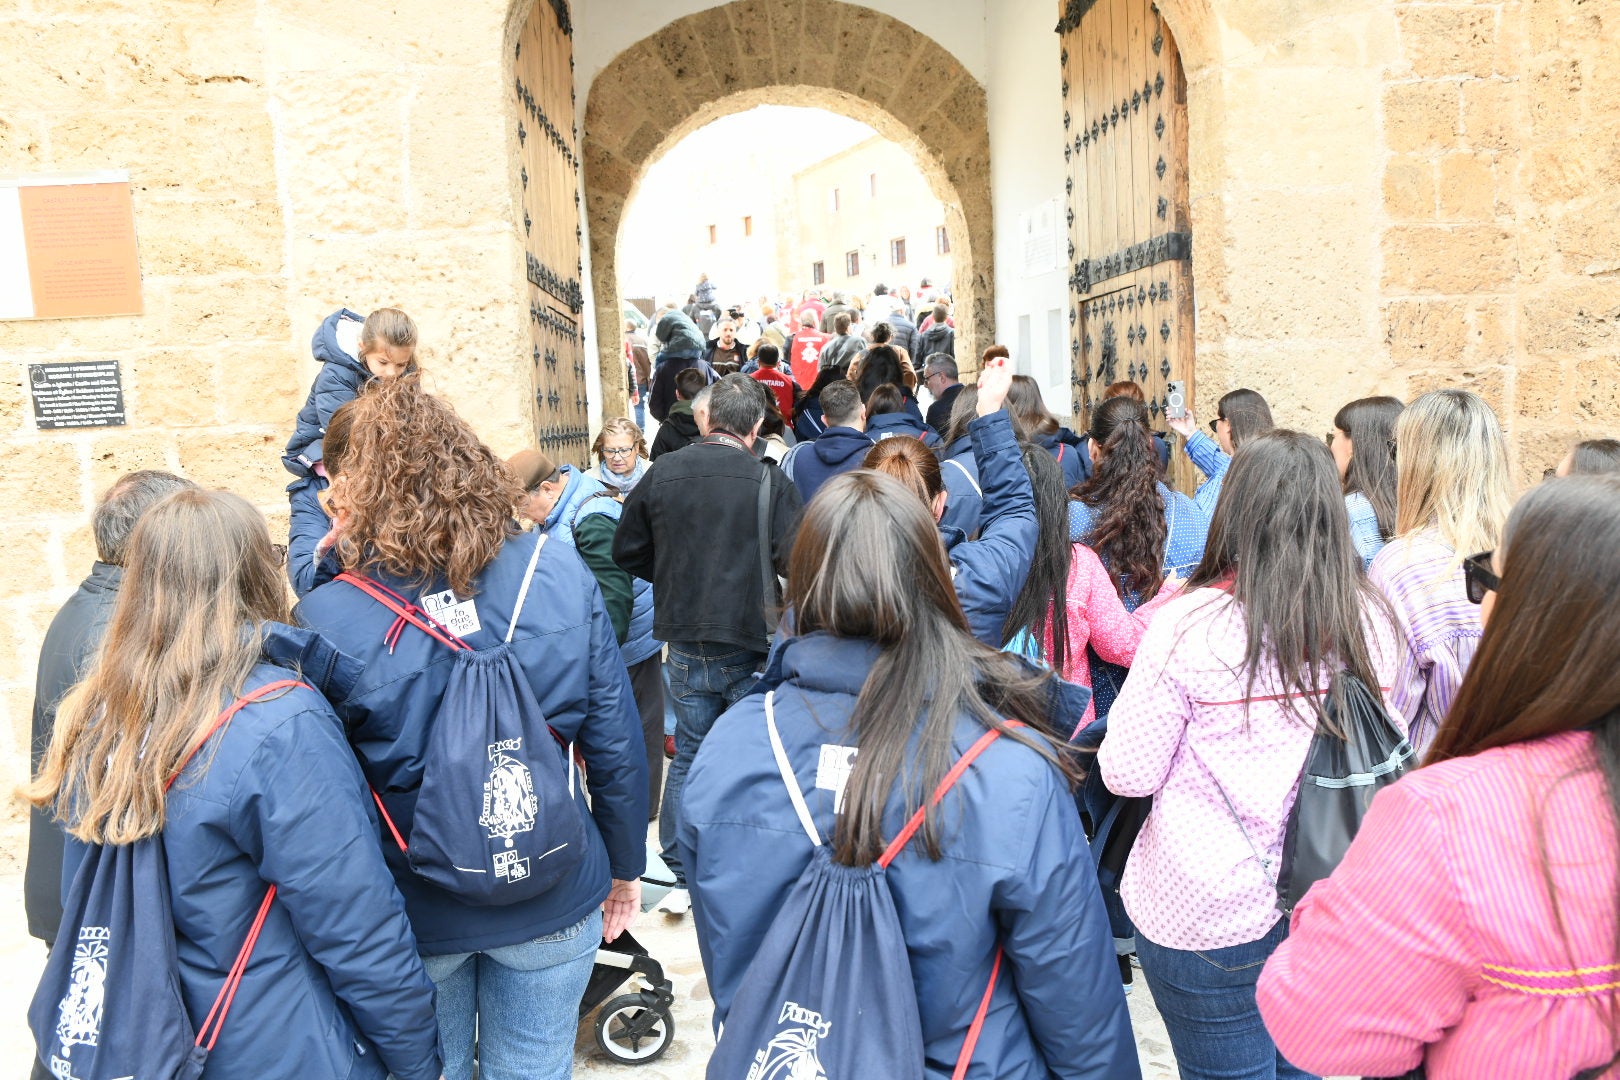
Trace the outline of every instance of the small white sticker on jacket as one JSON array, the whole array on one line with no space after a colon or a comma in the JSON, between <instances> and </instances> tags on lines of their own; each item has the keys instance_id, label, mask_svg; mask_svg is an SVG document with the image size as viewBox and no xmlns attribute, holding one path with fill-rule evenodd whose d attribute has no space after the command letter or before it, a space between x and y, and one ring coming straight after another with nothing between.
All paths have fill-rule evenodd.
<instances>
[{"instance_id":1,"label":"small white sticker on jacket","mask_svg":"<svg viewBox=\"0 0 1620 1080\"><path fill-rule=\"evenodd\" d=\"M842 813L845 791L858 748L835 744L823 744L820 748L816 780L817 789L835 792L835 813Z\"/></svg>"},{"instance_id":2,"label":"small white sticker on jacket","mask_svg":"<svg viewBox=\"0 0 1620 1080\"><path fill-rule=\"evenodd\" d=\"M477 632L482 628L472 599L458 602L452 590L446 590L435 594L424 594L419 601L422 609L460 638Z\"/></svg>"}]
</instances>

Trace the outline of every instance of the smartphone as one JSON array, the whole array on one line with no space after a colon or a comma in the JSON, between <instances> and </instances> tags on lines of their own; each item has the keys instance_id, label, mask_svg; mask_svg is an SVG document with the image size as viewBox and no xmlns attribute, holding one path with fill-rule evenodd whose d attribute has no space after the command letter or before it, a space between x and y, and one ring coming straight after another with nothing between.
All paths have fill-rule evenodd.
<instances>
[{"instance_id":1,"label":"smartphone","mask_svg":"<svg viewBox=\"0 0 1620 1080\"><path fill-rule=\"evenodd\" d=\"M1185 381L1172 381L1168 383L1166 403L1166 415L1168 419L1184 419L1187 414L1187 403Z\"/></svg>"}]
</instances>

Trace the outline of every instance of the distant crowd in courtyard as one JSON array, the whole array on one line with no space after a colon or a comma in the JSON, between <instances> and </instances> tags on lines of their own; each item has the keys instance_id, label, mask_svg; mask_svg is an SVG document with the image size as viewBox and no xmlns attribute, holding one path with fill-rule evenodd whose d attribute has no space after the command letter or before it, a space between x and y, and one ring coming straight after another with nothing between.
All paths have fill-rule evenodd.
<instances>
[{"instance_id":1,"label":"distant crowd in courtyard","mask_svg":"<svg viewBox=\"0 0 1620 1080\"><path fill-rule=\"evenodd\" d=\"M314 333L319 372L285 446L290 518L284 538L245 499L154 470L125 475L100 498L92 522L99 560L52 624L40 656L27 894L29 930L52 948L30 1015L41 1077L518 1079L570 1076L584 1000L639 916L693 920L718 1037L710 1077L1140 1078L1127 996L1145 981L1187 1080L1344 1076L1597 1078L1620 1063L1620 441L1577 441L1539 484L1516 483L1500 417L1466 388L1346 402L1323 437L1276 427L1269 388L1241 388L1164 412L1137 381L1114 382L1070 425L1006 346L960 350L951 296L931 283L731 302L704 274L685 303L624 326L627 415L607 418L578 462L532 447L501 459L453 407L422 387L419 327L402 309L333 313ZM652 1004L615 1015L629 1041L671 1037Z\"/></svg>"}]
</instances>

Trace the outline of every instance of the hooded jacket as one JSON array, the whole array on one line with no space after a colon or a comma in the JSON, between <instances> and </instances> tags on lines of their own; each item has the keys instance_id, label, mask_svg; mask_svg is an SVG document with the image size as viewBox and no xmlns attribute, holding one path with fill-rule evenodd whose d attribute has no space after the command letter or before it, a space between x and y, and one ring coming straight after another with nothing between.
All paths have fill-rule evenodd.
<instances>
[{"instance_id":1,"label":"hooded jacket","mask_svg":"<svg viewBox=\"0 0 1620 1080\"><path fill-rule=\"evenodd\" d=\"M964 772L941 806L943 858L932 862L918 839L881 876L893 895L916 989L929 1080L948 1079L985 990L998 946L1005 955L968 1076L1004 1080L1137 1080L1138 1060L1108 924L1074 800L1061 773L1032 750L1003 736ZM764 719L764 695L756 690L720 717L699 750L688 777L676 839L691 890L694 920L718 1026L728 1016L744 973L813 851L780 777ZM857 697L879 653L873 643L815 633L785 642L764 674L784 749L821 837L834 833L834 792L820 782L824 748L855 745L851 719ZM910 810L896 784L883 816L885 836L898 834ZM955 724L952 755L959 757L985 729L965 714ZM1066 702L1085 706L1086 692L1068 686Z\"/></svg>"},{"instance_id":2,"label":"hooded jacket","mask_svg":"<svg viewBox=\"0 0 1620 1080\"><path fill-rule=\"evenodd\" d=\"M650 451L650 458L655 461L662 455L678 450L699 440L702 436L695 419L691 401L678 399L673 402L656 435Z\"/></svg>"},{"instance_id":3,"label":"hooded jacket","mask_svg":"<svg viewBox=\"0 0 1620 1080\"><path fill-rule=\"evenodd\" d=\"M365 320L349 309L341 309L326 318L316 332L312 341L312 353L321 366L304 405L297 415L294 432L287 444L283 456L283 465L297 477L312 475L314 464L322 460L322 440L333 413L342 405L356 396L359 390L373 376L356 354L344 347L352 336L357 351L358 333Z\"/></svg>"},{"instance_id":4,"label":"hooded jacket","mask_svg":"<svg viewBox=\"0 0 1620 1080\"><path fill-rule=\"evenodd\" d=\"M1047 435L1039 435L1032 438L1033 442L1047 449L1062 466L1065 484L1069 489L1089 479L1093 471L1086 440L1066 428L1060 428L1057 432Z\"/></svg>"},{"instance_id":5,"label":"hooded jacket","mask_svg":"<svg viewBox=\"0 0 1620 1080\"><path fill-rule=\"evenodd\" d=\"M1010 421L1004 409L975 419L968 430L983 489L979 538L969 541L962 529L941 525L940 533L952 566L955 587L974 636L994 648L1001 647L1003 627L1012 605L1024 585L1035 550L1039 529L1032 488Z\"/></svg>"},{"instance_id":6,"label":"hooded jacket","mask_svg":"<svg viewBox=\"0 0 1620 1080\"><path fill-rule=\"evenodd\" d=\"M943 353L955 359L955 329L947 324L935 323L919 334L916 362L919 370L928 357L937 353Z\"/></svg>"},{"instance_id":7,"label":"hooded jacket","mask_svg":"<svg viewBox=\"0 0 1620 1080\"><path fill-rule=\"evenodd\" d=\"M801 444L792 450L784 466L798 490L804 503L808 504L820 487L835 476L861 467L863 459L876 443L863 431L843 426L835 426L826 429L815 441Z\"/></svg>"},{"instance_id":8,"label":"hooded jacket","mask_svg":"<svg viewBox=\"0 0 1620 1080\"><path fill-rule=\"evenodd\" d=\"M589 474L583 474L568 463L560 467L567 484L539 530L574 546L595 576L617 630L619 619L613 617L619 591L626 592L622 601L626 631L621 636L621 647L627 667L658 653L664 644L651 635L654 618L653 597L650 583L632 577L612 560L612 541L623 508L616 491Z\"/></svg>"},{"instance_id":9,"label":"hooded jacket","mask_svg":"<svg viewBox=\"0 0 1620 1080\"><path fill-rule=\"evenodd\" d=\"M703 371L707 383L713 383L717 377L712 368L703 358L707 351L707 343L703 334L692 320L681 311L670 311L660 318L654 330L654 336L660 347L656 360L647 408L660 423L665 421L673 404L677 400L674 381L677 374L688 367L696 367Z\"/></svg>"},{"instance_id":10,"label":"hooded jacket","mask_svg":"<svg viewBox=\"0 0 1620 1080\"><path fill-rule=\"evenodd\" d=\"M30 763L30 775L36 774L53 734L59 702L84 673L101 642L115 606L124 568L97 561L86 579L53 618L40 648L32 717ZM24 888L28 933L50 944L55 941L62 915L64 833L49 811L36 807L31 810Z\"/></svg>"},{"instance_id":11,"label":"hooded jacket","mask_svg":"<svg viewBox=\"0 0 1620 1080\"><path fill-rule=\"evenodd\" d=\"M583 755L590 804L579 800L588 847L577 875L532 900L504 906L471 906L415 875L392 840L374 832L405 902L410 921L424 956L471 952L529 941L567 929L594 911L608 894L611 879L632 880L644 872L648 787L644 738L621 653L594 578L574 551L550 543L540 556L511 645L550 727ZM451 671L450 650L424 633L407 626L392 650L384 640L396 616L351 584L336 580L315 589L294 609L298 622L319 632L363 665L352 692L338 707L367 780L387 801L395 824L409 842L428 740ZM493 649L504 639L538 534L530 532L508 537L493 561L475 578L471 609L480 627L462 638L477 651ZM411 601L448 589L441 579L423 586L379 573L372 576Z\"/></svg>"},{"instance_id":12,"label":"hooded jacket","mask_svg":"<svg viewBox=\"0 0 1620 1080\"><path fill-rule=\"evenodd\" d=\"M268 882L278 888L219 1044L208 1056L206 1080L383 1080L433 1080L440 1075L433 987L425 972L401 901L377 844L379 824L363 777L332 705L343 701L360 673L360 665L310 632L270 623L265 629L264 657L244 681L243 694L273 681L296 678L309 685L245 706L193 757L168 794L164 838L184 1005L195 1023L206 1015L253 922ZM86 847L74 841L68 861L76 867Z\"/></svg>"},{"instance_id":13,"label":"hooded jacket","mask_svg":"<svg viewBox=\"0 0 1620 1080\"><path fill-rule=\"evenodd\" d=\"M329 488L329 480L313 474L294 481L288 486L289 508L289 536L286 570L295 595L301 598L318 585L330 580L340 571L329 552L316 554L318 545L331 529L332 521L320 501L319 495Z\"/></svg>"},{"instance_id":14,"label":"hooded jacket","mask_svg":"<svg viewBox=\"0 0 1620 1080\"><path fill-rule=\"evenodd\" d=\"M895 413L886 413L867 418L867 433L875 441L895 437L907 437L919 439L930 448L938 446L940 442L939 436L910 411L906 410Z\"/></svg>"}]
</instances>

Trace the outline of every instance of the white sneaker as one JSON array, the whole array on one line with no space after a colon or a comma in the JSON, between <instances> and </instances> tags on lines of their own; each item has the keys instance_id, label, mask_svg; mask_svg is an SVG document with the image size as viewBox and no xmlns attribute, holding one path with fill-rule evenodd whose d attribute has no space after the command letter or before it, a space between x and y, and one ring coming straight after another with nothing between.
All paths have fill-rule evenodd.
<instances>
[{"instance_id":1,"label":"white sneaker","mask_svg":"<svg viewBox=\"0 0 1620 1080\"><path fill-rule=\"evenodd\" d=\"M678 916L683 915L689 911L691 906L689 891L683 888L676 888L670 890L655 907L656 911L669 915Z\"/></svg>"}]
</instances>

